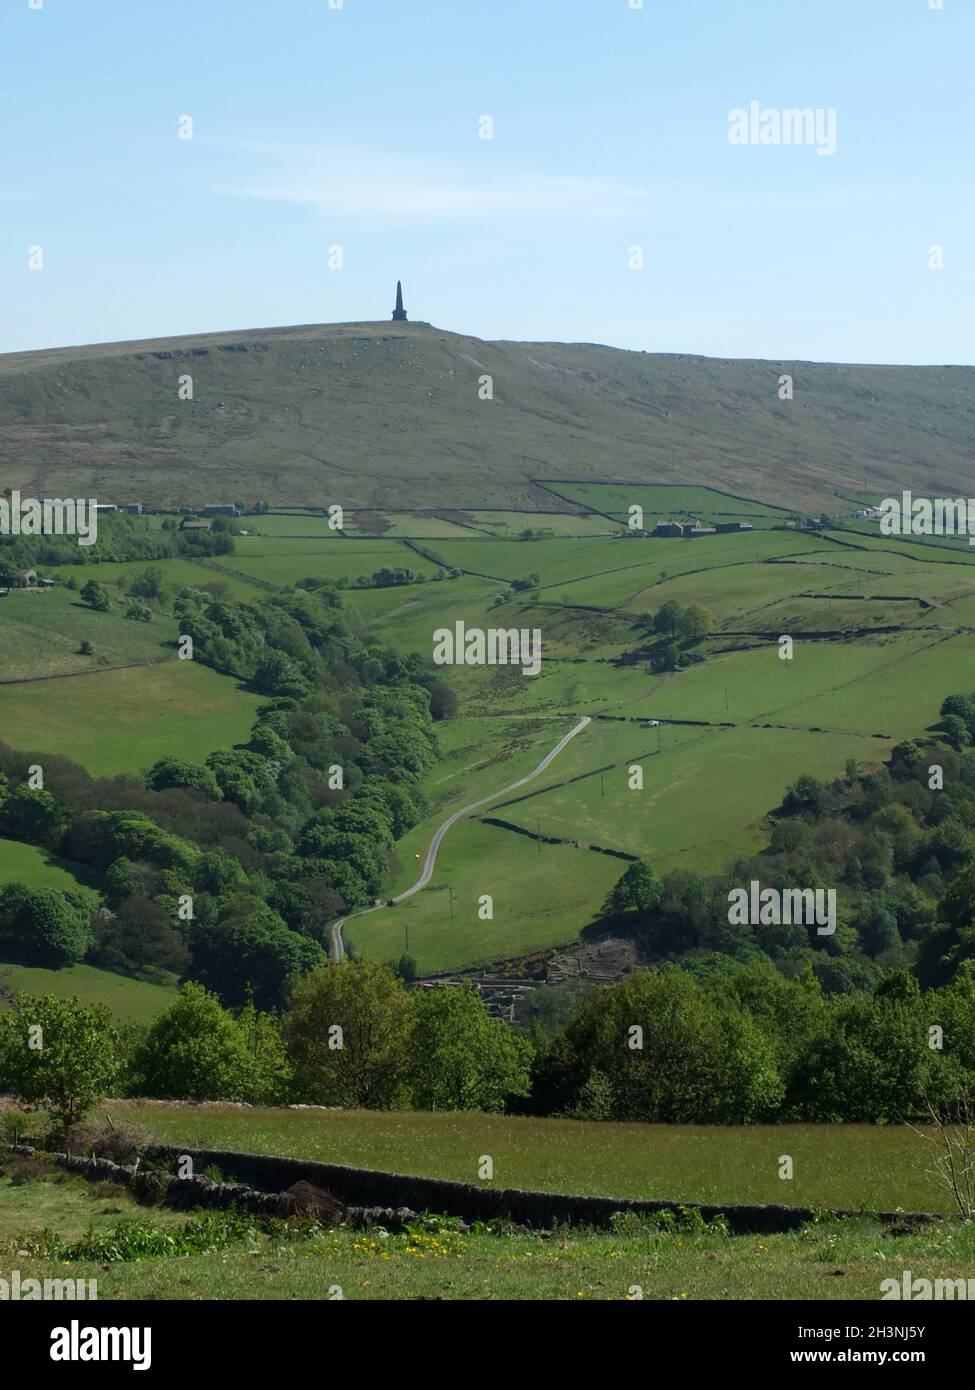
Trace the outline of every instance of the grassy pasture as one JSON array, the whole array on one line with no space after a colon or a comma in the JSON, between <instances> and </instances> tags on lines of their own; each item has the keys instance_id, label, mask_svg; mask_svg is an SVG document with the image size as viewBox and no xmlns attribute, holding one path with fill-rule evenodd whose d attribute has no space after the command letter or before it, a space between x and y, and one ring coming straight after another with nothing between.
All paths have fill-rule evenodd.
<instances>
[{"instance_id":1,"label":"grassy pasture","mask_svg":"<svg viewBox=\"0 0 975 1390\"><path fill-rule=\"evenodd\" d=\"M426 1222L406 1233L357 1231L344 1226L309 1234L279 1224L272 1232L252 1223L208 1253L183 1253L108 1262L46 1259L34 1253L42 1231L63 1241L113 1236L122 1223L135 1222L171 1243L179 1242L182 1227L199 1219L200 1213L139 1205L124 1187L90 1183L43 1161L10 1157L0 1161L0 1257L19 1268L21 1278L94 1279L100 1303L115 1300L324 1300L338 1296L345 1300L607 1300L876 1299L890 1270L884 1259L884 1230L876 1220L821 1221L787 1234L730 1237L717 1230L668 1233L636 1221L611 1231L579 1230L512 1232L496 1226L464 1232ZM975 1246L972 1230L946 1219L896 1242L896 1255L914 1274L931 1279L969 1278ZM210 1240L225 1218L210 1218Z\"/></svg>"},{"instance_id":2,"label":"grassy pasture","mask_svg":"<svg viewBox=\"0 0 975 1390\"><path fill-rule=\"evenodd\" d=\"M381 532L382 538L441 539L461 539L477 535L477 531L442 517L399 511L387 512L380 509L373 512L354 512L346 514L346 531L351 536L376 534L375 524L370 519L378 515L387 525Z\"/></svg>"},{"instance_id":3,"label":"grassy pasture","mask_svg":"<svg viewBox=\"0 0 975 1390\"><path fill-rule=\"evenodd\" d=\"M804 771L820 777L840 775L847 757L878 757L876 741L830 733L814 734L793 730L733 729L680 730L668 727L661 730L661 752L643 760L644 789L629 790L627 766L621 763L606 774L549 791L490 813L527 829L559 837L571 836L647 858L664 871L682 867L705 873L721 873L738 858L761 849L767 841L766 814L779 803L788 783ZM654 747L654 729L629 734L631 745ZM619 861L616 878L626 865Z\"/></svg>"},{"instance_id":4,"label":"grassy pasture","mask_svg":"<svg viewBox=\"0 0 975 1390\"><path fill-rule=\"evenodd\" d=\"M271 537L255 536L236 539L236 549L233 555L215 557L213 563L221 570L232 570L278 586L289 587L307 576L335 580L367 576L384 567L407 568L429 575L435 573L437 567L398 541L342 539L334 536L321 538Z\"/></svg>"},{"instance_id":5,"label":"grassy pasture","mask_svg":"<svg viewBox=\"0 0 975 1390\"><path fill-rule=\"evenodd\" d=\"M889 664L853 683L843 684L815 699L793 702L778 713L787 714L789 723L814 723L866 732L883 731L900 740L918 734L936 722L939 708L946 694L975 689L975 657L970 634L931 641L913 652L909 647Z\"/></svg>"},{"instance_id":6,"label":"grassy pasture","mask_svg":"<svg viewBox=\"0 0 975 1390\"><path fill-rule=\"evenodd\" d=\"M324 1300L340 1287L344 1300L589 1301L645 1299L662 1300L876 1300L890 1271L877 1256L887 1243L879 1222L827 1223L786 1235L726 1237L718 1234L668 1236L647 1232L630 1236L599 1232L505 1235L476 1232L459 1238L402 1235L370 1239L343 1227L312 1243L259 1235L213 1254L139 1260L109 1266L76 1264L52 1267L32 1257L17 1257L23 1277L97 1277L100 1303L118 1299ZM928 1233L897 1242L897 1253L918 1278L970 1278L975 1242L967 1229L941 1222Z\"/></svg>"},{"instance_id":7,"label":"grassy pasture","mask_svg":"<svg viewBox=\"0 0 975 1390\"><path fill-rule=\"evenodd\" d=\"M407 929L410 951L424 975L571 942L593 919L594 912L625 867L621 860L570 846L539 845L524 836L464 819L452 828L444 839L431 885L396 907L350 919L344 933L359 952L387 959L398 959L404 950ZM391 893L401 891L418 878L428 837L418 838L415 829L396 848L402 869L395 875ZM493 920L481 921L478 916L480 896L493 896Z\"/></svg>"},{"instance_id":8,"label":"grassy pasture","mask_svg":"<svg viewBox=\"0 0 975 1390\"><path fill-rule=\"evenodd\" d=\"M126 619L118 610L99 614L81 603L76 593L60 588L43 591L13 591L0 601L0 651L2 655L2 682L77 672L96 671L105 666L165 660L170 654L166 646L176 640L176 626L171 618L160 614L149 624ZM90 640L94 654L90 656L79 655L80 644Z\"/></svg>"},{"instance_id":9,"label":"grassy pasture","mask_svg":"<svg viewBox=\"0 0 975 1390\"><path fill-rule=\"evenodd\" d=\"M129 594L133 580L150 568L161 570L165 584L171 595L186 587L200 588L210 585L225 584L232 597L243 601L252 600L258 593L254 585L244 582L230 574L224 575L211 569L209 565L181 557L172 557L156 560L133 562L106 562L84 565L64 565L50 570L52 577L56 576L63 582L69 575L75 578L80 588L92 578L106 587L113 602ZM77 602L77 591L71 597Z\"/></svg>"},{"instance_id":10,"label":"grassy pasture","mask_svg":"<svg viewBox=\"0 0 975 1390\"><path fill-rule=\"evenodd\" d=\"M549 535L575 538L588 536L609 535L618 528L612 520L596 513L584 514L551 512L527 513L511 513L499 511L479 511L472 514L479 526L499 539L518 539L522 531L530 528L544 538Z\"/></svg>"},{"instance_id":11,"label":"grassy pasture","mask_svg":"<svg viewBox=\"0 0 975 1390\"><path fill-rule=\"evenodd\" d=\"M10 883L18 883L31 888L47 888L63 891L70 891L83 885L85 874L81 866L73 866L40 847L0 837L0 888ZM76 876L75 868L82 877Z\"/></svg>"},{"instance_id":12,"label":"grassy pasture","mask_svg":"<svg viewBox=\"0 0 975 1390\"><path fill-rule=\"evenodd\" d=\"M87 1005L103 1005L120 1020L148 1021L169 1007L176 999L176 987L150 983L85 964L77 964L57 970L0 963L0 979L6 988L22 993L51 994L64 998L75 997ZM0 1000L0 1008L6 1007Z\"/></svg>"},{"instance_id":13,"label":"grassy pasture","mask_svg":"<svg viewBox=\"0 0 975 1390\"><path fill-rule=\"evenodd\" d=\"M596 509L615 518L627 519L631 505L643 507L646 528L650 529L659 520L679 517L688 514L707 520L714 518L755 522L766 517L775 520L776 524L784 524L791 514L786 510L771 504L735 496L705 486L626 483L597 483L551 482L550 487L557 495Z\"/></svg>"},{"instance_id":14,"label":"grassy pasture","mask_svg":"<svg viewBox=\"0 0 975 1390\"><path fill-rule=\"evenodd\" d=\"M710 654L704 662L672 673L648 677L644 695L623 705L620 713L650 718L698 719L713 722L744 722L768 718L773 722L872 732L887 732L882 726L863 728L825 717L819 707L822 698L838 688L849 691L849 701L859 708L858 682L876 671L885 671L932 644L932 634L909 633L879 636L859 641L795 641L793 660L780 660L778 642L771 639L745 649ZM915 703L919 716L931 709L920 696ZM712 645L720 649L721 637L715 637ZM877 713L867 704L864 714ZM796 709L801 706L805 714L800 718Z\"/></svg>"},{"instance_id":15,"label":"grassy pasture","mask_svg":"<svg viewBox=\"0 0 975 1390\"><path fill-rule=\"evenodd\" d=\"M484 1185L639 1198L738 1203L757 1202L873 1210L947 1210L947 1199L927 1172L928 1146L906 1127L853 1125L709 1126L605 1123L454 1112L301 1111L213 1106L140 1106L137 1102L113 1101L108 1106L114 1122L147 1127L164 1142L292 1156L476 1183L479 1154L494 1156L494 1181ZM778 1157L787 1152L794 1159L794 1180L780 1180Z\"/></svg>"},{"instance_id":16,"label":"grassy pasture","mask_svg":"<svg viewBox=\"0 0 975 1390\"><path fill-rule=\"evenodd\" d=\"M0 686L0 724L4 741L21 750L39 752L54 751L77 760L94 775L137 774L165 755L201 762L213 751L247 739L261 697L246 692L234 681L196 663L170 660L160 664L20 685Z\"/></svg>"}]
</instances>

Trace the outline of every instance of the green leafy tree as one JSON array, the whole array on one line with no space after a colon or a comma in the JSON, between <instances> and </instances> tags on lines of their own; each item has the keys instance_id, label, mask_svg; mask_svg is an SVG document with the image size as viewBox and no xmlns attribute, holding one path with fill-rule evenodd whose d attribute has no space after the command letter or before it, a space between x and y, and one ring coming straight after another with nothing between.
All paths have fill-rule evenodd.
<instances>
[{"instance_id":1,"label":"green leafy tree","mask_svg":"<svg viewBox=\"0 0 975 1390\"><path fill-rule=\"evenodd\" d=\"M34 789L22 784L5 799L0 807L0 834L50 848L57 848L67 825L67 815L57 799L50 790Z\"/></svg>"},{"instance_id":2,"label":"green leafy tree","mask_svg":"<svg viewBox=\"0 0 975 1390\"><path fill-rule=\"evenodd\" d=\"M239 1008L251 1001L263 1011L285 1008L292 989L305 973L322 963L325 957L319 944L288 929L278 914L257 898L245 895L235 900L218 923L197 923L191 935L192 960L190 977L216 993L226 1006Z\"/></svg>"},{"instance_id":3,"label":"green leafy tree","mask_svg":"<svg viewBox=\"0 0 975 1390\"><path fill-rule=\"evenodd\" d=\"M185 788L199 791L210 800L220 800L222 794L216 777L211 769L185 760L173 757L166 757L156 762L146 775L146 786L153 790L164 790L170 788Z\"/></svg>"},{"instance_id":4,"label":"green leafy tree","mask_svg":"<svg viewBox=\"0 0 975 1390\"><path fill-rule=\"evenodd\" d=\"M20 994L15 1012L0 1015L0 1072L8 1088L23 1105L42 1108L51 1115L57 1133L65 1131L108 1094L119 1072L118 1035L106 1008L85 1006L78 999Z\"/></svg>"},{"instance_id":5,"label":"green leafy tree","mask_svg":"<svg viewBox=\"0 0 975 1390\"><path fill-rule=\"evenodd\" d=\"M91 917L93 901L83 894L68 895L52 889L32 889L19 884L12 884L0 891L0 945L3 955L29 965L56 969L81 961L92 944Z\"/></svg>"},{"instance_id":6,"label":"green leafy tree","mask_svg":"<svg viewBox=\"0 0 975 1390\"><path fill-rule=\"evenodd\" d=\"M550 1096L553 1106L572 1113L594 1087L586 1088L595 1070L609 1083L611 1119L664 1123L744 1123L771 1117L781 1102L785 1087L772 1046L747 1011L727 996L714 997L687 973L673 969L637 971L621 984L598 988L586 1001L580 1011L543 1057L538 1074L539 1091ZM598 1091L605 1102L608 1088L599 1080Z\"/></svg>"},{"instance_id":7,"label":"green leafy tree","mask_svg":"<svg viewBox=\"0 0 975 1390\"><path fill-rule=\"evenodd\" d=\"M607 898L604 910L607 914L615 915L629 912L646 913L658 906L662 900L664 889L662 880L652 865L644 862L635 862L630 864Z\"/></svg>"},{"instance_id":8,"label":"green leafy tree","mask_svg":"<svg viewBox=\"0 0 975 1390\"><path fill-rule=\"evenodd\" d=\"M177 1001L154 1020L135 1055L133 1066L140 1093L153 1097L196 1100L230 1100L264 1104L280 1102L287 1090L288 1070L284 1049L272 1019L250 1007L237 1020L222 1007L215 996L196 984L184 984Z\"/></svg>"},{"instance_id":9,"label":"green leafy tree","mask_svg":"<svg viewBox=\"0 0 975 1390\"><path fill-rule=\"evenodd\" d=\"M411 996L412 1013L409 1054L409 1080L414 1108L430 1110L479 1110L489 1113L502 1113L509 1098L529 1095L530 1073L533 1049L529 1040L499 1021L490 1019L476 990L465 987L415 990Z\"/></svg>"},{"instance_id":10,"label":"green leafy tree","mask_svg":"<svg viewBox=\"0 0 975 1390\"><path fill-rule=\"evenodd\" d=\"M94 580L89 580L80 591L80 597L84 603L95 611L104 612L109 611L110 603L108 592L101 584Z\"/></svg>"},{"instance_id":11,"label":"green leafy tree","mask_svg":"<svg viewBox=\"0 0 975 1390\"><path fill-rule=\"evenodd\" d=\"M375 960L347 960L313 971L294 991L283 1028L297 1099L307 1103L378 1109L391 1109L405 1099L410 1007L406 990L390 969Z\"/></svg>"},{"instance_id":12,"label":"green leafy tree","mask_svg":"<svg viewBox=\"0 0 975 1390\"><path fill-rule=\"evenodd\" d=\"M135 577L130 583L129 590L132 595L151 601L161 601L165 596L165 587L163 571L158 567L150 566Z\"/></svg>"}]
</instances>

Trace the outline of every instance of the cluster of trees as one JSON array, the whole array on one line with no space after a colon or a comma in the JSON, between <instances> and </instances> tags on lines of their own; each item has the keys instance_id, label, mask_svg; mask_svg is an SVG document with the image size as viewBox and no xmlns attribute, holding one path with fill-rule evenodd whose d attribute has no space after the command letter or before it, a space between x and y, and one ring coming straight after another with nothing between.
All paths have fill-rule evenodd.
<instances>
[{"instance_id":1,"label":"cluster of trees","mask_svg":"<svg viewBox=\"0 0 975 1390\"><path fill-rule=\"evenodd\" d=\"M0 1016L0 1086L31 1105L44 1105L65 1124L105 1094L277 1104L292 1102L369 1109L475 1110L650 1123L892 1122L959 1113L975 1089L975 963L966 963L950 986L922 992L907 971L892 971L873 992L828 996L807 966L790 980L765 960L747 964L707 961L692 970L672 965L635 972L622 983L597 988L560 1027L518 1031L490 1018L473 988L408 989L390 969L374 961L348 962L311 972L295 987L285 1009L263 1013L250 1002L231 1012L200 985L186 985L170 1008L150 1024L119 1029L102 1010L84 1008L78 1001L20 996L16 1011ZM43 1027L43 1048L27 1046L32 1024Z\"/></svg>"},{"instance_id":2,"label":"cluster of trees","mask_svg":"<svg viewBox=\"0 0 975 1390\"><path fill-rule=\"evenodd\" d=\"M668 600L656 612L643 614L639 622L644 631L657 638L651 650L651 661L655 670L664 671L676 670L689 661L688 646L710 631L713 626L713 615L699 604L683 604L676 600Z\"/></svg>"},{"instance_id":3,"label":"cluster of trees","mask_svg":"<svg viewBox=\"0 0 975 1390\"><path fill-rule=\"evenodd\" d=\"M533 1047L528 1038L489 1018L474 989L407 990L392 972L378 963L348 961L312 972L295 990L288 1009L276 1013L262 1012L249 1003L232 1013L200 984L185 984L175 1002L149 1025L118 1027L103 1009L83 1007L78 1001L20 995L16 1010L0 1016L0 1090L8 1089L26 1103L46 1105L60 1122L69 1122L107 1093L200 1101L224 1099L261 1104L305 1103L347 1107L501 1111L513 1097L528 1097ZM41 1047L29 1047L30 1028L41 1025Z\"/></svg>"},{"instance_id":4,"label":"cluster of trees","mask_svg":"<svg viewBox=\"0 0 975 1390\"><path fill-rule=\"evenodd\" d=\"M18 570L65 565L96 565L106 562L149 562L182 555L192 557L234 553L232 518L215 518L209 530L180 531L175 521L164 522L162 529L150 528L146 518L120 513L99 513L97 539L91 546L79 546L73 535L16 535L0 536L0 571L16 576Z\"/></svg>"},{"instance_id":5,"label":"cluster of trees","mask_svg":"<svg viewBox=\"0 0 975 1390\"><path fill-rule=\"evenodd\" d=\"M622 984L596 989L565 1028L537 1041L530 1109L539 1114L563 1113L582 1118L676 1123L791 1122L884 1122L922 1117L929 1104L946 1115L975 1089L975 967L966 965L949 987L923 992L907 971L893 971L871 992L828 996L808 965L790 980L765 959L745 964L707 956L684 968L674 964L636 972Z\"/></svg>"},{"instance_id":6,"label":"cluster of trees","mask_svg":"<svg viewBox=\"0 0 975 1390\"><path fill-rule=\"evenodd\" d=\"M492 601L492 606L498 606L519 597L525 597L534 602L539 598L541 582L541 576L535 571L523 577L512 580L508 589L495 595Z\"/></svg>"},{"instance_id":7,"label":"cluster of trees","mask_svg":"<svg viewBox=\"0 0 975 1390\"><path fill-rule=\"evenodd\" d=\"M252 998L259 1008L282 1008L296 981L324 960L332 920L373 900L382 893L396 840L426 812L421 783L439 753L434 721L453 712L453 691L428 668L363 641L326 593L284 596L250 606L186 594L181 601L186 628L195 636L197 658L223 663L273 695L260 706L247 744L214 753L202 764L164 757L139 778L94 779L64 757L43 758L44 790L28 784L30 758L0 744L0 834L44 847L85 868L103 903L52 892L20 898L0 920L6 958L64 964L80 959L153 978L168 970L207 986L235 1008ZM72 925L79 915L87 918L84 934Z\"/></svg>"},{"instance_id":8,"label":"cluster of trees","mask_svg":"<svg viewBox=\"0 0 975 1390\"><path fill-rule=\"evenodd\" d=\"M422 573L406 567L383 567L369 575L358 576L353 582L351 588L381 588L409 585L426 582L426 575Z\"/></svg>"}]
</instances>

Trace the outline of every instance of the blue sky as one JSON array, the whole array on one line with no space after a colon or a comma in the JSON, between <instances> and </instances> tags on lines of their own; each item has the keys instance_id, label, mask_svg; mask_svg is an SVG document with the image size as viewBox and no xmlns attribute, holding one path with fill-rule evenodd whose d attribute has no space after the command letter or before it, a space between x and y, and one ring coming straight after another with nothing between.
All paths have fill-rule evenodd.
<instances>
[{"instance_id":1,"label":"blue sky","mask_svg":"<svg viewBox=\"0 0 975 1390\"><path fill-rule=\"evenodd\" d=\"M387 318L401 276L411 317L480 337L601 342L637 349L722 356L917 363L974 362L973 176L975 2L947 0L939 12L925 0L649 0L633 11L628 0L346 0L335 10L327 0L44 0L3 1L0 20L0 351L268 325ZM755 101L763 106L836 109L837 152L824 158L810 145L731 145L728 112ZM28 270L28 247L43 247L44 270ZM929 269L929 247L943 246L944 270ZM643 247L644 269L628 269L629 247ZM483 115L494 119L494 139L477 138ZM193 140L178 139L178 120L193 118ZM329 270L331 246L342 246L343 269Z\"/></svg>"}]
</instances>

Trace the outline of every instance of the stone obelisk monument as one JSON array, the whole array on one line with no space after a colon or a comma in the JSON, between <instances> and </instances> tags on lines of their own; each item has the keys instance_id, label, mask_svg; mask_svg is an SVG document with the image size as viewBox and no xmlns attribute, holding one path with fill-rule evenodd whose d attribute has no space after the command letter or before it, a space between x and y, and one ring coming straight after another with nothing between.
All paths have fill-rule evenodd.
<instances>
[{"instance_id":1,"label":"stone obelisk monument","mask_svg":"<svg viewBox=\"0 0 975 1390\"><path fill-rule=\"evenodd\" d=\"M407 321L407 315L403 305L402 284L397 280L396 303L392 316L392 321Z\"/></svg>"}]
</instances>

